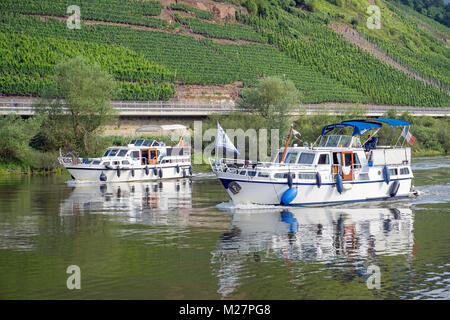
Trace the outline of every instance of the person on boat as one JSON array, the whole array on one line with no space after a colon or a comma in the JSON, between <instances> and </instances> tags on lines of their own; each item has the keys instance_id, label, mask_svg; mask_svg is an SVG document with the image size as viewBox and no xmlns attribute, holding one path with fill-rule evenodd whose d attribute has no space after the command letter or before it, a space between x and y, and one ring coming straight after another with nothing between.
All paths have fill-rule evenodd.
<instances>
[{"instance_id":1,"label":"person on boat","mask_svg":"<svg viewBox=\"0 0 450 320\"><path fill-rule=\"evenodd\" d=\"M368 139L364 144L364 148L366 157L367 159L370 150L375 148L378 138L374 137L369 134Z\"/></svg>"}]
</instances>

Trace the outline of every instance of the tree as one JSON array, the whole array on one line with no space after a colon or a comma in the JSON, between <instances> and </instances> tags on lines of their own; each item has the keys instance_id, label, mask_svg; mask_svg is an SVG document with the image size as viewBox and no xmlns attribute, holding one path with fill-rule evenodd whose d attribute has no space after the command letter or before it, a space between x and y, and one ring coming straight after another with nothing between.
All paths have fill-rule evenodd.
<instances>
[{"instance_id":1,"label":"tree","mask_svg":"<svg viewBox=\"0 0 450 320\"><path fill-rule=\"evenodd\" d=\"M41 149L73 148L84 154L92 153L95 149L96 135L101 127L114 119L115 111L109 101L115 87L113 77L103 70L96 64L91 64L82 57L76 57L55 66L54 76L55 84L49 91L45 93L43 101L38 106L38 113L44 114L46 118L39 134L42 142Z\"/></svg>"},{"instance_id":2,"label":"tree","mask_svg":"<svg viewBox=\"0 0 450 320\"><path fill-rule=\"evenodd\" d=\"M260 81L255 89L251 89L243 90L241 99L238 104L239 107L246 111L254 112L260 115L266 119L268 130L273 129L279 129L281 133L287 132L290 125L289 120L289 114L300 101L300 95L294 84L291 80L283 80L278 77L268 77L261 80Z\"/></svg>"},{"instance_id":3,"label":"tree","mask_svg":"<svg viewBox=\"0 0 450 320\"><path fill-rule=\"evenodd\" d=\"M33 160L32 149L29 145L30 140L37 132L41 123L41 119L39 116L24 120L19 116L12 113L0 118L0 160L5 161L15 161L29 166Z\"/></svg>"}]
</instances>

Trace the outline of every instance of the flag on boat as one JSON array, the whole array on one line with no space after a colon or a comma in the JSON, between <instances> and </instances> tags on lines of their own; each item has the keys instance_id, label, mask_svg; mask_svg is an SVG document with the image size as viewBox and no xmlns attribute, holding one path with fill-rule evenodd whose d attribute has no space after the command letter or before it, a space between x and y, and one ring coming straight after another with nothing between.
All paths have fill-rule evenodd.
<instances>
[{"instance_id":1,"label":"flag on boat","mask_svg":"<svg viewBox=\"0 0 450 320\"><path fill-rule=\"evenodd\" d=\"M301 133L292 128L293 131L292 131L294 135L299 136L300 138L301 134Z\"/></svg>"},{"instance_id":2,"label":"flag on boat","mask_svg":"<svg viewBox=\"0 0 450 320\"><path fill-rule=\"evenodd\" d=\"M401 137L402 135L405 139L409 144L409 145L413 146L416 140L416 139L410 132L407 127L404 127L403 131L402 132Z\"/></svg>"},{"instance_id":3,"label":"flag on boat","mask_svg":"<svg viewBox=\"0 0 450 320\"><path fill-rule=\"evenodd\" d=\"M217 124L218 128L217 126L216 144L216 148L224 148L238 154L239 156L239 152L224 131L218 122Z\"/></svg>"}]
</instances>

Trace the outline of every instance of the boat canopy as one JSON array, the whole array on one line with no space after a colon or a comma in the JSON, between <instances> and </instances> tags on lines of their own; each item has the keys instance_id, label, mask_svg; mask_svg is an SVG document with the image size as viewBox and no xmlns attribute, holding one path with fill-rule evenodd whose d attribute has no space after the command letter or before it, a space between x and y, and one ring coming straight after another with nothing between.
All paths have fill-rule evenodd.
<instances>
[{"instance_id":1,"label":"boat canopy","mask_svg":"<svg viewBox=\"0 0 450 320\"><path fill-rule=\"evenodd\" d=\"M380 122L384 124L388 124L392 126L408 126L411 124L408 122L403 120L384 118L378 118L380 119L356 120L344 121L340 123L332 124L323 127L321 135L323 136L336 128L345 127L353 127L353 132L352 136L365 134L365 132L374 128L378 128L382 126L382 124L376 122Z\"/></svg>"},{"instance_id":2,"label":"boat canopy","mask_svg":"<svg viewBox=\"0 0 450 320\"><path fill-rule=\"evenodd\" d=\"M374 119L370 119L366 121L372 121L385 123L390 125L391 126L410 126L410 124L408 121L396 119L384 118L378 118Z\"/></svg>"}]
</instances>

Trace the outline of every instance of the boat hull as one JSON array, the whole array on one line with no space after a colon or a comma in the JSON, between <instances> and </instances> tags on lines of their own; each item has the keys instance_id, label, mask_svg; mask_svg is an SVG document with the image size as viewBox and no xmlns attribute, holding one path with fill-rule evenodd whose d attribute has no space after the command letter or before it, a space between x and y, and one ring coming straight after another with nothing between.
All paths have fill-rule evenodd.
<instances>
[{"instance_id":1,"label":"boat hull","mask_svg":"<svg viewBox=\"0 0 450 320\"><path fill-rule=\"evenodd\" d=\"M81 165L75 166L66 166L66 168L70 173L74 180L81 181L104 182L119 182L140 181L144 181L166 179L177 179L185 177L190 177L190 165L180 165L177 170L177 165L163 166L164 165L156 166L148 166L148 170L144 167L134 168L134 176L132 168L120 168L118 174L118 169L110 168L94 168ZM105 181L100 178L103 173ZM156 168L156 173L155 175L154 168Z\"/></svg>"},{"instance_id":2,"label":"boat hull","mask_svg":"<svg viewBox=\"0 0 450 320\"><path fill-rule=\"evenodd\" d=\"M292 188L297 188L297 194L293 200L288 204L291 206L309 206L335 204L351 202L381 200L404 197L408 197L410 194L412 178L407 178L393 179L387 184L384 180L359 182L352 181L344 182L342 193L339 192L336 183L324 183L319 187L313 183L293 183ZM253 181L234 179L226 175L218 174L218 177L235 205L236 204L250 203L268 205L280 205L282 196L289 188L287 183L264 181ZM396 180L399 185L395 195L390 194Z\"/></svg>"}]
</instances>

